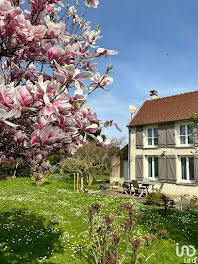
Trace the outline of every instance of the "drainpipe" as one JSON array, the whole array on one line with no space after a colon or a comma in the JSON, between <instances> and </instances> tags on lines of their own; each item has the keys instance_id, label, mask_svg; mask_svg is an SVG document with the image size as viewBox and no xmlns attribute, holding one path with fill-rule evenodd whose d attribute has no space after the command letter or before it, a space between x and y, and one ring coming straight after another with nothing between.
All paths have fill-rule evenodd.
<instances>
[{"instance_id":1,"label":"drainpipe","mask_svg":"<svg viewBox=\"0 0 198 264\"><path fill-rule=\"evenodd\" d=\"M128 167L129 165L128 172L128 180L132 180L130 179L131 177L131 129L129 126L129 138L128 153Z\"/></svg>"}]
</instances>

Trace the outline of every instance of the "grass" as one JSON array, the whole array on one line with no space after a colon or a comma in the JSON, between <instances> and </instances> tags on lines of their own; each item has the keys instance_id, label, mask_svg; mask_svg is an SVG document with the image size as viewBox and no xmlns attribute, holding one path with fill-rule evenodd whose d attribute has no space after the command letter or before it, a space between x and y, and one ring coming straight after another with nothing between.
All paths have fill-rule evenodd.
<instances>
[{"instance_id":1,"label":"grass","mask_svg":"<svg viewBox=\"0 0 198 264\"><path fill-rule=\"evenodd\" d=\"M0 181L0 264L7 264L30 263L35 264L39 263L62 264L76 264L93 263L90 256L89 251L90 240L87 229L87 211L90 204L97 201L102 204L103 213L109 213L115 216L115 209L118 204L128 201L134 205L134 209L144 215L138 226L137 233L143 235L149 226L159 222L162 228L166 228L169 233L157 253L146 263L151 264L181 264L185 260L176 256L175 249L177 242L180 246L187 245L194 245L198 250L198 242L197 238L198 230L198 214L173 211L167 216L163 216L161 209L145 206L131 200L127 200L122 198L78 193L74 193L72 182L65 180L54 179L40 187L33 186L28 178L20 178L12 181ZM81 246L83 246L83 252L79 251Z\"/></svg>"}]
</instances>

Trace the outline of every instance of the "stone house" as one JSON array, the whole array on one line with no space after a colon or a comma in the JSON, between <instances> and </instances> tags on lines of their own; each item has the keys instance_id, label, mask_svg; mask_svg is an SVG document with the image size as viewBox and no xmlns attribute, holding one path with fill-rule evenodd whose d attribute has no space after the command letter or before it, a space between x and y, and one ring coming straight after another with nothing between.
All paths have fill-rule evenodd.
<instances>
[{"instance_id":1,"label":"stone house","mask_svg":"<svg viewBox=\"0 0 198 264\"><path fill-rule=\"evenodd\" d=\"M190 120L191 113L195 112L198 113L198 91L180 94L166 97L158 98L156 89L150 92L150 100L145 101L134 117L128 125L129 132L128 165L128 174L126 174L124 180L131 180L136 179L139 181L152 181L157 185L164 181L163 193L170 195L179 195L183 194L198 195L198 156L195 155L195 145L198 144L198 139L197 134L192 127L192 123Z\"/></svg>"},{"instance_id":2,"label":"stone house","mask_svg":"<svg viewBox=\"0 0 198 264\"><path fill-rule=\"evenodd\" d=\"M119 185L122 185L124 183L124 179L127 179L128 177L128 167L129 169L128 162L128 144L122 148L119 153L112 158L111 167L111 173L110 182L111 184L115 183L119 183Z\"/></svg>"}]
</instances>

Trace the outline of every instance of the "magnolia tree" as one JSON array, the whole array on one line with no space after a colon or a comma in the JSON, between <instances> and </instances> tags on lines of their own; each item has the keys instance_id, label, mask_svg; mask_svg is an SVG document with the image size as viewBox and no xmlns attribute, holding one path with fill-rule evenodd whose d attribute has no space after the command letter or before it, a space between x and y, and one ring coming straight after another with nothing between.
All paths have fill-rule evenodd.
<instances>
[{"instance_id":1,"label":"magnolia tree","mask_svg":"<svg viewBox=\"0 0 198 264\"><path fill-rule=\"evenodd\" d=\"M83 2L81 8L78 0L74 1L52 0L31 0L27 1L15 0L0 0L0 36L1 40L0 53L1 60L0 71L0 164L7 160L13 165L20 158L20 164L27 163L38 175L50 169L50 165L44 160L49 152L62 148L66 154L72 154L82 145L88 135L95 139L97 144L105 146L110 142L104 142L100 136L96 137L95 133L103 126L117 125L110 121L102 123L91 109L85 106L87 97L97 89L107 90L106 86L112 83L113 79L109 75L112 67L108 66L106 72L101 74L96 70L97 65L96 60L104 56L113 55L118 52L97 46L96 41L101 38L99 25L94 31L90 28L90 23L85 20L86 11L90 8L97 8L99 0L87 0Z\"/></svg>"}]
</instances>

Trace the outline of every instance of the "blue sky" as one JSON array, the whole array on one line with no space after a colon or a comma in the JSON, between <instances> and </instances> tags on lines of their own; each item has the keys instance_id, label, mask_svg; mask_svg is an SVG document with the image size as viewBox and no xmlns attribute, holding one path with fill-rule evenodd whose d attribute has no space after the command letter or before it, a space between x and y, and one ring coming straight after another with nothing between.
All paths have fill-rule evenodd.
<instances>
[{"instance_id":1,"label":"blue sky","mask_svg":"<svg viewBox=\"0 0 198 264\"><path fill-rule=\"evenodd\" d=\"M104 129L103 133L110 137L120 137L127 134L127 130L126 126L130 119L130 114L128 108L130 104L134 104L138 109L145 100L149 99L149 91L153 89L158 90L159 97L197 90L198 88L198 19L197 15L198 9L198 4L197 0L148 0L126 0L122 1L114 0L102 0L97 9L90 9L87 17L92 23L93 27L100 23L101 27L101 34L104 38L97 43L102 47L116 50L120 53L116 56L112 56L105 60L100 61L100 71L103 72L108 64L114 64L113 75L114 81L113 85L109 86L111 92L97 91L88 99L89 103L103 120L108 120L113 119L119 124L123 131L122 133L118 132L115 128Z\"/></svg>"}]
</instances>

